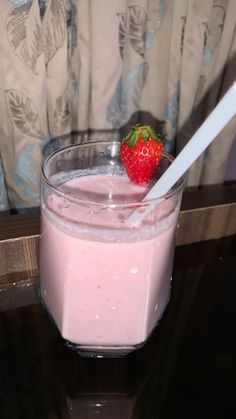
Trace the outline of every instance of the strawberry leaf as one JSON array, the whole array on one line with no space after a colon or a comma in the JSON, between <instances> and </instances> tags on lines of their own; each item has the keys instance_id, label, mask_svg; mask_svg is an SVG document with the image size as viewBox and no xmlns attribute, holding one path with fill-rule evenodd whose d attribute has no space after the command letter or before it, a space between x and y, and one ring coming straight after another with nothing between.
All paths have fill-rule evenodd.
<instances>
[{"instance_id":1,"label":"strawberry leaf","mask_svg":"<svg viewBox=\"0 0 236 419\"><path fill-rule=\"evenodd\" d=\"M142 128L142 136L144 141L148 141L148 140L150 137L149 129L148 128L144 128L143 130Z\"/></svg>"},{"instance_id":2,"label":"strawberry leaf","mask_svg":"<svg viewBox=\"0 0 236 419\"><path fill-rule=\"evenodd\" d=\"M157 133L153 128L149 127L148 128L149 136L156 140L157 138Z\"/></svg>"},{"instance_id":3,"label":"strawberry leaf","mask_svg":"<svg viewBox=\"0 0 236 419\"><path fill-rule=\"evenodd\" d=\"M128 142L128 144L130 147L134 147L137 143L139 139L139 137L140 135L138 131L133 131L130 139Z\"/></svg>"},{"instance_id":4,"label":"strawberry leaf","mask_svg":"<svg viewBox=\"0 0 236 419\"><path fill-rule=\"evenodd\" d=\"M150 126L141 124L135 124L131 129L128 134L124 137L123 142L127 141L129 148L134 147L137 143L140 137L140 135L145 142L146 142L150 139L152 139L158 142L163 142L165 136L158 132Z\"/></svg>"}]
</instances>

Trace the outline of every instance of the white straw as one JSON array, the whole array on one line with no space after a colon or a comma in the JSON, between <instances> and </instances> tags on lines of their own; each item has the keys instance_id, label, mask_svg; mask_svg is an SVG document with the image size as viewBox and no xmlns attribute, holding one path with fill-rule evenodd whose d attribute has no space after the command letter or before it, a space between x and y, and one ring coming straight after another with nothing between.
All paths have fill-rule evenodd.
<instances>
[{"instance_id":1,"label":"white straw","mask_svg":"<svg viewBox=\"0 0 236 419\"><path fill-rule=\"evenodd\" d=\"M193 163L216 137L236 113L236 81L234 83L211 113L190 140L173 162L144 198L143 202L154 199L160 198L169 191L170 189L190 167ZM134 224L137 224L141 222L154 207L154 203L148 206L142 213L135 210L128 219Z\"/></svg>"}]
</instances>

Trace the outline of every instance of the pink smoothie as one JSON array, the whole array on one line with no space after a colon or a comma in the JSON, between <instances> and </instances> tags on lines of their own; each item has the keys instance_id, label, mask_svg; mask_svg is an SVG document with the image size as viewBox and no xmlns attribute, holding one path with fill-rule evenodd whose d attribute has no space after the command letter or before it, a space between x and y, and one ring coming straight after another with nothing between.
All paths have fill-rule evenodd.
<instances>
[{"instance_id":1,"label":"pink smoothie","mask_svg":"<svg viewBox=\"0 0 236 419\"><path fill-rule=\"evenodd\" d=\"M173 203L166 201L158 211L159 221L154 228L147 220L137 228L128 228L126 222L128 215L120 209L112 211L105 208L79 205L72 200L69 202L62 197L53 193L42 208L40 251L40 277L42 297L58 328L65 339L73 343L88 346L133 346L145 341L150 334L164 310L169 298L174 242L174 234L179 208L173 208ZM61 190L81 199L94 199L98 202L111 202L140 200L145 193L145 189L131 184L125 176L112 176L94 175L71 179L60 186Z\"/></svg>"}]
</instances>

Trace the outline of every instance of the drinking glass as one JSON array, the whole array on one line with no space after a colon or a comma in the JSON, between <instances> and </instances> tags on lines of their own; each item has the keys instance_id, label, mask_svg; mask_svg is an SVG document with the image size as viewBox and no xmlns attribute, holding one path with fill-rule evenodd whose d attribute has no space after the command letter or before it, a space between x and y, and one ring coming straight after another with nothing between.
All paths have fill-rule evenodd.
<instances>
[{"instance_id":1,"label":"drinking glass","mask_svg":"<svg viewBox=\"0 0 236 419\"><path fill-rule=\"evenodd\" d=\"M133 185L126 175L119 158L120 142L98 141L68 146L53 153L43 161L41 175L41 224L40 247L40 290L42 302L53 320L66 344L84 356L97 357L120 357L144 345L159 321L169 301L176 228L180 207L184 181L183 176L165 196L145 202L141 202L151 186ZM154 181L156 181L172 162L173 158L165 152L156 170ZM132 224L129 218L133 211L143 212L148 205L152 205L152 211L137 225Z\"/></svg>"}]
</instances>

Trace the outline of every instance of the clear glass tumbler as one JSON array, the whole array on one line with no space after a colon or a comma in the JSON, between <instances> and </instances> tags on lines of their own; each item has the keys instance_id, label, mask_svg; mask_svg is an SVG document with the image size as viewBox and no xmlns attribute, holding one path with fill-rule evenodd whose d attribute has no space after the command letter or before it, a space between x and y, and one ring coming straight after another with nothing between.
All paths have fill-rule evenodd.
<instances>
[{"instance_id":1,"label":"clear glass tumbler","mask_svg":"<svg viewBox=\"0 0 236 419\"><path fill-rule=\"evenodd\" d=\"M40 260L40 290L43 303L59 330L67 345L85 356L96 357L109 357L122 356L142 346L150 335L160 319L169 300L175 240L175 233L180 207L184 181L184 177L160 200L141 202L151 186L145 187L132 184L127 177L119 159L119 142L92 142L84 144L69 146L52 153L42 164ZM152 205L153 209L137 226L130 222L130 216L135 210L143 212L148 205ZM157 180L174 159L165 153L155 175Z\"/></svg>"}]
</instances>

